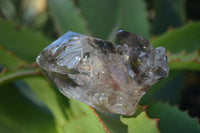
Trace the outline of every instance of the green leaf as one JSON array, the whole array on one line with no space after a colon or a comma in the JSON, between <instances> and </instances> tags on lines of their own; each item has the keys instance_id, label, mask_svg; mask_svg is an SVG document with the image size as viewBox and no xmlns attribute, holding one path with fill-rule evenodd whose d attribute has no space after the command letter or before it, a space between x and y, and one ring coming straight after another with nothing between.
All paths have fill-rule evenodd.
<instances>
[{"instance_id":1,"label":"green leaf","mask_svg":"<svg viewBox=\"0 0 200 133\"><path fill-rule=\"evenodd\" d=\"M77 117L82 116L86 115L86 114L80 106L78 102L76 100L70 99L69 98L70 109L74 118L79 118Z\"/></svg>"},{"instance_id":2,"label":"green leaf","mask_svg":"<svg viewBox=\"0 0 200 133\"><path fill-rule=\"evenodd\" d=\"M153 26L152 30L155 35L165 32L170 27L178 27L182 25L184 23L186 14L185 13L185 0L158 0L156 1L155 2L155 19L153 21Z\"/></svg>"},{"instance_id":3,"label":"green leaf","mask_svg":"<svg viewBox=\"0 0 200 133\"><path fill-rule=\"evenodd\" d=\"M112 29L114 24L116 23L115 20L116 19L115 17L117 6L119 0L78 0L79 2L79 7L81 8L81 12L86 20L87 20L89 29L91 30L93 36L103 39L107 39Z\"/></svg>"},{"instance_id":4,"label":"green leaf","mask_svg":"<svg viewBox=\"0 0 200 133\"><path fill-rule=\"evenodd\" d=\"M61 34L63 34L68 31L72 31L84 34L88 34L89 33L86 26L85 22L80 14L74 5L72 1L73 0L47 0L49 9L50 9L51 14L54 19L53 18L56 28L57 31L61 32Z\"/></svg>"},{"instance_id":5,"label":"green leaf","mask_svg":"<svg viewBox=\"0 0 200 133\"><path fill-rule=\"evenodd\" d=\"M78 101L74 101L74 102L78 102L77 103L81 108L89 117L98 127L99 128L101 133L108 132L109 132L107 128L104 124L103 122L95 111L94 109L83 103Z\"/></svg>"},{"instance_id":6,"label":"green leaf","mask_svg":"<svg viewBox=\"0 0 200 133\"><path fill-rule=\"evenodd\" d=\"M128 133L148 133L146 132L151 133L159 133L159 131L157 127L157 125L158 119L150 119L147 115L145 111L144 112L142 108L138 106L138 108L136 112L133 116L129 117L121 117L121 121L125 124L128 125Z\"/></svg>"},{"instance_id":7,"label":"green leaf","mask_svg":"<svg viewBox=\"0 0 200 133\"><path fill-rule=\"evenodd\" d=\"M193 53L197 48L200 48L200 36L199 38L200 32L200 22L192 22L180 28L175 29L168 32L159 37L152 39L152 41L151 42L154 47L162 46L166 48L168 50L173 53L177 53L182 51L184 50L189 53Z\"/></svg>"},{"instance_id":8,"label":"green leaf","mask_svg":"<svg viewBox=\"0 0 200 133\"><path fill-rule=\"evenodd\" d=\"M146 8L145 1L143 0L120 0L119 5L118 12L119 10L118 15L119 21L121 21L121 29L127 31L140 35L148 39L149 39L150 35L150 29L148 21Z\"/></svg>"},{"instance_id":9,"label":"green leaf","mask_svg":"<svg viewBox=\"0 0 200 133\"><path fill-rule=\"evenodd\" d=\"M0 87L1 91L0 96L0 132L5 133L28 133L26 132L33 133L57 133L55 126L54 120L51 114L47 111L40 108L33 103L29 100L24 97L23 96L15 86L11 84L7 84Z\"/></svg>"},{"instance_id":10,"label":"green leaf","mask_svg":"<svg viewBox=\"0 0 200 133\"><path fill-rule=\"evenodd\" d=\"M92 121L91 121L90 117L86 116L80 116L76 119L74 119L70 121L67 123L66 124L64 127L63 131L65 131L62 133L103 133L99 131L101 131L96 124L97 123L95 123Z\"/></svg>"},{"instance_id":11,"label":"green leaf","mask_svg":"<svg viewBox=\"0 0 200 133\"><path fill-rule=\"evenodd\" d=\"M168 56L169 62L170 70L187 70L200 71L200 51L198 50L196 50L196 52L188 54L185 52L183 52L179 54L172 54Z\"/></svg>"},{"instance_id":12,"label":"green leaf","mask_svg":"<svg viewBox=\"0 0 200 133\"><path fill-rule=\"evenodd\" d=\"M0 20L0 44L6 49L16 54L16 56L20 57L20 58L25 60L29 62L31 62L35 61L36 56L39 54L42 49L50 43L49 39L45 38L40 32L31 31L24 27L18 28L14 26L11 22L8 22Z\"/></svg>"},{"instance_id":13,"label":"green leaf","mask_svg":"<svg viewBox=\"0 0 200 133\"><path fill-rule=\"evenodd\" d=\"M96 110L95 111L97 114L101 119L104 124L108 129L111 133L127 133L128 131L128 126L123 123L122 122L120 119L120 115L108 113L102 113Z\"/></svg>"},{"instance_id":14,"label":"green leaf","mask_svg":"<svg viewBox=\"0 0 200 133\"><path fill-rule=\"evenodd\" d=\"M188 112L183 112L178 109L177 107L171 106L165 103L157 103L150 105L147 109L147 113L150 118L157 118L159 119L158 123L158 127L161 132L164 133L190 133L188 132L195 133L199 133L200 131L200 126L197 120L197 119L189 117L187 113Z\"/></svg>"}]
</instances>

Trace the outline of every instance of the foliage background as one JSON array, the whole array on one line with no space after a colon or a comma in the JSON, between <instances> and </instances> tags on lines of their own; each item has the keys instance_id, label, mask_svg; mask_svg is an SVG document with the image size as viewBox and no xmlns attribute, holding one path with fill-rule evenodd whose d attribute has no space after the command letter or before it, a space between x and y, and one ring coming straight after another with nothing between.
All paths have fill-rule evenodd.
<instances>
[{"instance_id":1,"label":"foliage background","mask_svg":"<svg viewBox=\"0 0 200 133\"><path fill-rule=\"evenodd\" d=\"M199 121L200 115L200 45L200 2L197 0L93 0L0 0L0 132L5 133L86 133L94 132L97 133L107 132L118 133L154 133L158 132L165 133L200 133ZM170 69L170 75L165 79L152 86L150 90L143 96L137 109L136 114L130 117L101 113L77 101L68 99L59 93L57 89L51 86L43 76L35 63L35 59L42 49L48 45L54 40L69 30L97 37L103 39L113 41L116 33L120 29L122 29L145 37L150 40L154 47L163 46L167 49Z\"/></svg>"}]
</instances>

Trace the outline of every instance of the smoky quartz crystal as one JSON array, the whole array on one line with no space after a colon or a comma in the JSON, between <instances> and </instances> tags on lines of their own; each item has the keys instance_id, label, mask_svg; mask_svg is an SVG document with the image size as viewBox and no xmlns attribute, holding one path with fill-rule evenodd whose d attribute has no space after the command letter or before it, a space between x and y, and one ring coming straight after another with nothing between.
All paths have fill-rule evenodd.
<instances>
[{"instance_id":1,"label":"smoky quartz crystal","mask_svg":"<svg viewBox=\"0 0 200 133\"><path fill-rule=\"evenodd\" d=\"M142 37L125 31L120 30L117 34L118 46L110 42L69 31L44 49L37 58L37 63L46 76L66 97L78 100L102 112L126 115L133 115L136 107L141 98L148 90L151 86L159 80L165 78L168 74L168 63L164 48L162 47L153 48L149 41Z\"/></svg>"}]
</instances>

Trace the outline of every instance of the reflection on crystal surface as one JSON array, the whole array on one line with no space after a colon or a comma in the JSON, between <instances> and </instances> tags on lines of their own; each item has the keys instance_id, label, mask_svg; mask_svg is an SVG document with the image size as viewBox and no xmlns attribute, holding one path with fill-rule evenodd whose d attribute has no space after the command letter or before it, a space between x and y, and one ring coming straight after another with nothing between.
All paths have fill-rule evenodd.
<instances>
[{"instance_id":1,"label":"reflection on crystal surface","mask_svg":"<svg viewBox=\"0 0 200 133\"><path fill-rule=\"evenodd\" d=\"M149 42L149 41L142 37L125 31L119 31L117 35L119 43L117 46L110 42L69 31L42 51L37 58L37 62L42 70L51 82L56 85L65 96L78 100L103 112L115 113L117 114L130 115L134 114L137 105L140 99L152 85L159 80L166 77L168 74L168 65L165 53L165 49L161 47L154 49Z\"/></svg>"}]
</instances>

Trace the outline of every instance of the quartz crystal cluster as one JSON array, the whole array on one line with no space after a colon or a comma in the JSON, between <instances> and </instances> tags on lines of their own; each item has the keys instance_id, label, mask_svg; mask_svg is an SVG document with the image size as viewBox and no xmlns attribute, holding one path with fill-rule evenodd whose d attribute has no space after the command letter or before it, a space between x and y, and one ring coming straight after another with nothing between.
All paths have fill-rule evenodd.
<instances>
[{"instance_id":1,"label":"quartz crystal cluster","mask_svg":"<svg viewBox=\"0 0 200 133\"><path fill-rule=\"evenodd\" d=\"M147 39L122 30L117 33L118 45L116 45L108 41L103 40L83 35L69 31L43 50L37 58L37 63L51 83L57 86L61 93L65 95L66 97L75 99L95 108L102 112L113 113L125 115L133 115L136 107L141 98L154 83L168 75L168 64L164 47L158 47L154 49Z\"/></svg>"}]
</instances>

